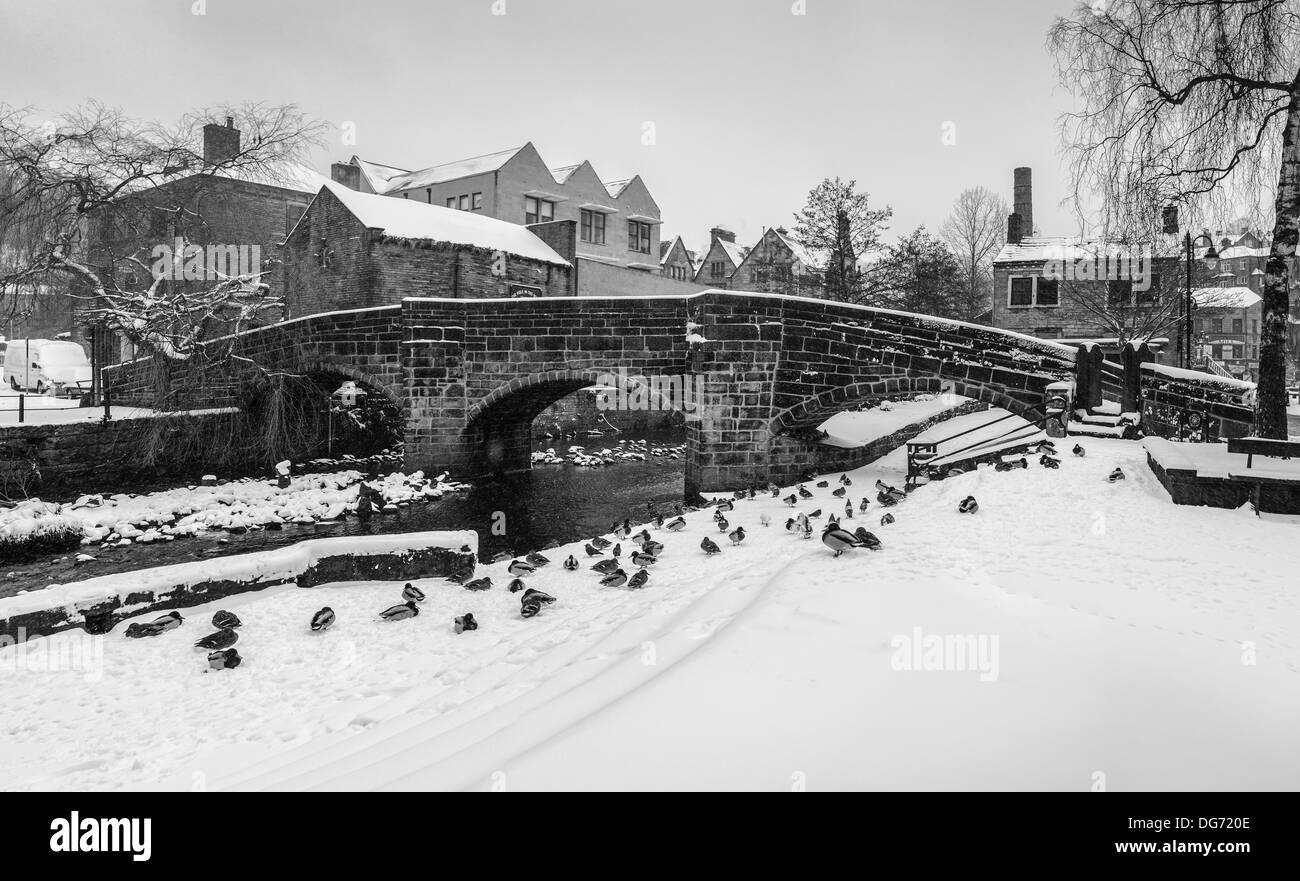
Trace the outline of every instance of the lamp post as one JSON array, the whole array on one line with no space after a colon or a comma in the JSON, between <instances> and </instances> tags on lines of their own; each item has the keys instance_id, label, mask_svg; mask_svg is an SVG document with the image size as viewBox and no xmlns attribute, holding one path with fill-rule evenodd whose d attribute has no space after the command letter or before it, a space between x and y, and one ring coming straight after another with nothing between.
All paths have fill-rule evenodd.
<instances>
[{"instance_id":1,"label":"lamp post","mask_svg":"<svg viewBox=\"0 0 1300 881\"><path fill-rule=\"evenodd\" d=\"M1208 248L1202 258L1212 271L1217 265L1218 255L1212 239L1204 233L1193 239L1189 229L1185 234L1186 266L1186 288L1183 309L1183 318L1182 339L1180 340L1181 362L1180 366L1189 370L1192 362L1192 330L1193 322L1192 315L1194 308L1192 289L1193 257L1193 248L1204 238L1208 243Z\"/></svg>"}]
</instances>

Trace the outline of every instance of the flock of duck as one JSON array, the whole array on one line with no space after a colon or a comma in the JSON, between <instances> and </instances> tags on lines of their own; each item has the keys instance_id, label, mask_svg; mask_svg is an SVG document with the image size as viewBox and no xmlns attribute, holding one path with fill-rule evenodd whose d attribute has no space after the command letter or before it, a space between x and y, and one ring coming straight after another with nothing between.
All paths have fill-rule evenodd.
<instances>
[{"instance_id":1,"label":"flock of duck","mask_svg":"<svg viewBox=\"0 0 1300 881\"><path fill-rule=\"evenodd\" d=\"M588 568L598 574L601 587L643 589L650 580L649 572L665 549L664 543L655 539L647 525L636 531L628 518L611 526L612 539L598 535L583 545L587 559L601 558ZM847 474L840 474L837 487L829 493L837 506L843 500L843 514L831 513L821 531L821 541L837 558L852 549L882 550L883 542L863 525L851 531L844 523L856 516L849 490L853 483ZM531 618L556 601L555 596L527 587L524 580L552 562L545 555L533 551L521 559L513 559L507 567L509 592L519 595L521 618ZM207 659L211 670L237 668L243 660L234 647L242 622L234 613L220 609L211 618L216 631L196 641L194 647L210 650ZM733 526L727 515L736 512L736 502L758 498L758 489L737 490L732 498L712 500L702 507L711 507L718 532L734 547L744 544L749 536L743 525ZM402 602L378 613L383 621L399 621L418 616L426 594L409 582L402 588ZM179 611L172 611L150 622L129 624L124 635L131 638L153 637L180 627L185 620ZM678 534L687 528L686 513L702 510L700 506L675 505L671 520L648 503L647 508L655 530ZM813 522L825 514L820 507L809 513L794 514L786 519L785 531L809 540L814 534ZM888 510L906 499L913 486L902 489L876 480L876 502ZM1041 466L1052 469L1060 467L1054 443L1046 439L1035 446ZM313 615L308 626L314 632L325 632L336 622L335 612L325 606ZM817 496L803 483L781 500L792 509ZM487 591L494 587L490 576L468 580L452 578L469 591ZM454 618L453 629L458 634L479 628L472 611ZM1027 458L997 461L995 468L1000 471L1029 467ZM705 535L699 546L707 557L722 553L719 543ZM958 505L959 513L974 514L980 509L974 496L966 496ZM561 566L570 573L583 567L575 555L570 553ZM879 521L882 527L897 522L893 513L886 509ZM863 515L870 509L870 499L864 495L855 511ZM771 527L772 517L764 512L758 517L762 528ZM1126 478L1118 466L1108 477L1112 483ZM774 499L780 497L780 488L770 483L766 489ZM1080 458L1087 455L1083 447L1076 444L1071 452ZM831 487L828 479L815 484L819 490ZM624 565L635 570L630 575Z\"/></svg>"}]
</instances>

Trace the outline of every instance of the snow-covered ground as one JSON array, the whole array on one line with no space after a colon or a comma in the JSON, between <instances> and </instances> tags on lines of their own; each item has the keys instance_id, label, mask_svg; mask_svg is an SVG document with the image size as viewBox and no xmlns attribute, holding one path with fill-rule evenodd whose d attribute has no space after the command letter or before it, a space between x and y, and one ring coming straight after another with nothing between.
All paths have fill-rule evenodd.
<instances>
[{"instance_id":1,"label":"snow-covered ground","mask_svg":"<svg viewBox=\"0 0 1300 881\"><path fill-rule=\"evenodd\" d=\"M429 598L415 619L384 624L376 614L399 600L397 584L341 584L312 589L276 588L223 602L245 621L237 648L246 660L237 670L210 672L193 640L208 633L213 606L188 610L183 628L146 641L65 633L33 644L38 652L87 647L84 668L37 673L11 646L0 651L0 780L7 789L236 788L622 789L1066 789L1296 789L1300 783L1300 605L1294 582L1297 519L1173 505L1146 466L1140 443L1085 438L1086 458L1066 454L1059 470L978 471L920 487L892 511L898 521L881 527L874 480L902 485L902 451L853 474L852 500L873 500L848 526L865 525L884 541L882 551L853 550L837 560L818 540L804 541L782 528L792 510L773 497L738 502L728 518L751 533L741 547L731 547L707 510L690 514L684 534L651 531L667 546L643 591L601 588L580 544L546 552L554 562L526 582L559 598L536 618L523 620L503 563L481 568L495 587L477 594L445 581L421 582ZM339 614L333 631L312 635L307 620L324 604ZM843 509L828 488L799 508ZM457 636L451 620L471 610L481 628ZM933 639L972 653L931 655ZM708 534L724 548L707 558L698 544ZM959 515L957 503L973 493L979 513ZM572 551L583 570L566 573L559 564ZM1106 481L1118 464L1128 479Z\"/></svg>"},{"instance_id":2,"label":"snow-covered ground","mask_svg":"<svg viewBox=\"0 0 1300 881\"><path fill-rule=\"evenodd\" d=\"M843 447L858 447L887 436L911 424L922 422L945 411L966 403L969 399L961 396L946 394L942 395L917 395L914 399L896 402L884 401L872 408L860 411L843 411L832 416L818 427L828 435L821 443Z\"/></svg>"},{"instance_id":3,"label":"snow-covered ground","mask_svg":"<svg viewBox=\"0 0 1300 881\"><path fill-rule=\"evenodd\" d=\"M445 481L446 475L432 479L417 471L407 475L397 471L369 481L360 471L351 470L295 476L283 490L273 481L244 478L211 486L194 485L143 494L85 495L68 504L47 503L37 498L0 510L0 539L25 535L50 516L81 524L85 537L83 543L132 544L165 541L210 530L244 531L289 523L307 524L336 519L357 510L360 483L366 481L390 506L443 497L444 493L467 488L464 484Z\"/></svg>"}]
</instances>

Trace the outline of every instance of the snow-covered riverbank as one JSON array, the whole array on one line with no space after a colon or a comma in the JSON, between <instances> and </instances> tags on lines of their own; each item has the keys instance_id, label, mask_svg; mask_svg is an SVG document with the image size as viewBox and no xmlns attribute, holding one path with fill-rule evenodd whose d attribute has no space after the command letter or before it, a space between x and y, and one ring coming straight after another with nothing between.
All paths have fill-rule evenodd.
<instances>
[{"instance_id":1,"label":"snow-covered riverbank","mask_svg":"<svg viewBox=\"0 0 1300 881\"><path fill-rule=\"evenodd\" d=\"M228 601L241 618L241 668L211 673L192 641L208 632L213 607L189 610L184 627L148 641L63 634L43 641L49 654L86 644L88 664L52 673L18 665L15 647L0 649L0 779L10 789L192 788L823 789L1294 789L1300 780L1300 604L1293 578L1298 522L1248 513L1174 506L1148 469L1139 443L1085 438L1086 458L1065 455L1059 470L978 471L920 488L891 511L897 522L882 527L873 481L902 485L902 451L853 474L854 521L878 534L885 548L841 557L782 528L792 510L843 511L833 482L793 510L772 497L741 501L726 516L750 536L733 548L705 510L689 515L684 533L650 530L666 547L642 591L601 587L580 542L547 553L553 562L525 581L558 598L535 618L522 619L503 563L479 568L495 585L481 594L442 580L419 584L429 597L413 620L383 623L377 612L399 601L400 584L343 584L311 589L277 588ZM339 615L332 631L313 635L306 622L324 604ZM456 635L451 619L473 611L480 629ZM979 500L978 514L958 514L957 503L970 494ZM559 564L571 552L583 563L581 571L565 572ZM698 546L707 535L724 547L708 558ZM1118 464L1128 479L1106 481Z\"/></svg>"}]
</instances>

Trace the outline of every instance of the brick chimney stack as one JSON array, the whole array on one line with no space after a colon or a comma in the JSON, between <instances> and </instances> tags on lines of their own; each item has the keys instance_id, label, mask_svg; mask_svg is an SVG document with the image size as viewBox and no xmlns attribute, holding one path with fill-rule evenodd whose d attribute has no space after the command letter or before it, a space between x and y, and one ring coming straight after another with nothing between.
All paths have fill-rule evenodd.
<instances>
[{"instance_id":1,"label":"brick chimney stack","mask_svg":"<svg viewBox=\"0 0 1300 881\"><path fill-rule=\"evenodd\" d=\"M1007 235L1007 243L1012 244L1020 244L1022 240L1021 214L1017 213L1013 213L1008 216Z\"/></svg>"},{"instance_id":2,"label":"brick chimney stack","mask_svg":"<svg viewBox=\"0 0 1300 881\"><path fill-rule=\"evenodd\" d=\"M1030 167L1019 167L1014 169L1014 204L1013 211L1020 216L1020 232L1022 237L1032 237L1034 233L1032 202L1032 172Z\"/></svg>"},{"instance_id":3,"label":"brick chimney stack","mask_svg":"<svg viewBox=\"0 0 1300 881\"><path fill-rule=\"evenodd\" d=\"M360 176L361 168L355 164L336 162L331 165L331 179L352 190L360 191L361 187Z\"/></svg>"},{"instance_id":4,"label":"brick chimney stack","mask_svg":"<svg viewBox=\"0 0 1300 881\"><path fill-rule=\"evenodd\" d=\"M240 153L241 132L234 128L234 119L228 115L225 126L215 123L206 124L203 129L203 152L205 164L214 165L234 158Z\"/></svg>"},{"instance_id":5,"label":"brick chimney stack","mask_svg":"<svg viewBox=\"0 0 1300 881\"><path fill-rule=\"evenodd\" d=\"M716 241L721 240L733 243L735 242L735 233L723 227L715 227L710 230L710 244Z\"/></svg>"}]
</instances>

